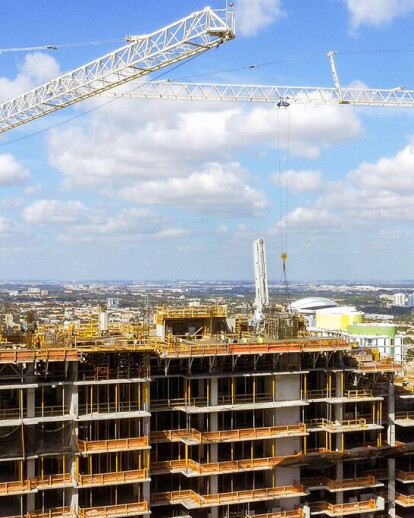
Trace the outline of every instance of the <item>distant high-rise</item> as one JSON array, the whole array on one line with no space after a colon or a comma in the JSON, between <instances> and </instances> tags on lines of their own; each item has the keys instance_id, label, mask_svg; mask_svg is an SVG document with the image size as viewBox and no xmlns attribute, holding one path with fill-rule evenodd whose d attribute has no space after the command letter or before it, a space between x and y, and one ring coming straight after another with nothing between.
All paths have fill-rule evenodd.
<instances>
[{"instance_id":1,"label":"distant high-rise","mask_svg":"<svg viewBox=\"0 0 414 518\"><path fill-rule=\"evenodd\" d=\"M107 298L107 309L117 309L119 306L119 298Z\"/></svg>"},{"instance_id":2,"label":"distant high-rise","mask_svg":"<svg viewBox=\"0 0 414 518\"><path fill-rule=\"evenodd\" d=\"M407 299L407 306L410 307L414 307L414 293L410 295L409 295Z\"/></svg>"},{"instance_id":3,"label":"distant high-rise","mask_svg":"<svg viewBox=\"0 0 414 518\"><path fill-rule=\"evenodd\" d=\"M395 293L393 297L393 305L396 306L404 307L406 304L406 300L407 298L405 294L403 293Z\"/></svg>"}]
</instances>

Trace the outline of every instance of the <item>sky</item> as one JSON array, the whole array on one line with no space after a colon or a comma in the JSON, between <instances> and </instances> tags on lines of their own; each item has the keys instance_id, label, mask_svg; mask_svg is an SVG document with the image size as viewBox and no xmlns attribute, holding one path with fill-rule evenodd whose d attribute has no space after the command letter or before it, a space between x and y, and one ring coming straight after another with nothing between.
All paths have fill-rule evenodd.
<instances>
[{"instance_id":1,"label":"sky","mask_svg":"<svg viewBox=\"0 0 414 518\"><path fill-rule=\"evenodd\" d=\"M98 280L253 279L252 242L260 236L265 237L269 279L276 281L282 277L281 251L288 251L287 274L288 280L414 280L414 109L294 105L286 109L270 104L121 99L108 103L108 97L94 97L0 135L0 279ZM237 0L235 4L237 38L161 74L163 79L197 82L331 87L333 83L327 52L333 49L341 85L374 88L414 87L413 55L414 0ZM46 0L0 1L0 103L122 46L125 35L148 34L206 6L203 0L87 0L56 1L53 6ZM57 50L7 51L45 45L63 45ZM209 0L212 8L225 8L225 0ZM94 45L74 45L92 41Z\"/></svg>"}]
</instances>

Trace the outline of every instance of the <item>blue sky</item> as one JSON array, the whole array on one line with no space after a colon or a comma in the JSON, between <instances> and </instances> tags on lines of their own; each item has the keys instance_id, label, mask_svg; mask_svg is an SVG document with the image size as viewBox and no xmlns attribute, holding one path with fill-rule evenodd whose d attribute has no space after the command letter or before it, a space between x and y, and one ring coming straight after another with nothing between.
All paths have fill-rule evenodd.
<instances>
[{"instance_id":1,"label":"blue sky","mask_svg":"<svg viewBox=\"0 0 414 518\"><path fill-rule=\"evenodd\" d=\"M186 102L120 99L59 126L63 122L105 103L104 98L95 98L0 135L0 279L252 279L252 242L259 236L266 238L269 278L276 280L281 276L281 241L287 242L289 279L374 280L413 279L414 163L414 110L341 106L290 106L287 111L271 105L209 102ZM237 0L237 38L164 75L174 80L256 84L332 86L332 78L326 52L337 49L336 63L341 85L360 85L375 88L414 87L413 47L414 0ZM45 0L12 2L0 0L0 50L40 45L121 40L98 45L70 46L47 52L4 52L0 54L0 103L121 46L124 35L149 33L206 6L203 1L94 0L53 3ZM212 8L222 8L226 1L209 1Z\"/></svg>"}]
</instances>

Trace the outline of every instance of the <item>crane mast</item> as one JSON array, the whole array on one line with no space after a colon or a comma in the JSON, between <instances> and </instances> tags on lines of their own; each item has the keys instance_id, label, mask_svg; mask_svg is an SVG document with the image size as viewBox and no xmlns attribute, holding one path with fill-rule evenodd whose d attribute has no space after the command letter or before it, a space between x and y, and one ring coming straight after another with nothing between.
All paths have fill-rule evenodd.
<instances>
[{"instance_id":1,"label":"crane mast","mask_svg":"<svg viewBox=\"0 0 414 518\"><path fill-rule=\"evenodd\" d=\"M62 108L80 101L189 58L193 57L234 38L235 34L234 13L226 9L213 10L206 8L149 35L127 37L128 44L119 49L85 65L48 82L34 89L0 105L0 133L4 132Z\"/></svg>"},{"instance_id":2,"label":"crane mast","mask_svg":"<svg viewBox=\"0 0 414 518\"><path fill-rule=\"evenodd\" d=\"M260 236L253 244L254 267L255 279L255 309L253 317L250 321L250 325L254 327L259 331L263 329L265 324L264 309L269 303L267 272L265 249L265 240Z\"/></svg>"}]
</instances>

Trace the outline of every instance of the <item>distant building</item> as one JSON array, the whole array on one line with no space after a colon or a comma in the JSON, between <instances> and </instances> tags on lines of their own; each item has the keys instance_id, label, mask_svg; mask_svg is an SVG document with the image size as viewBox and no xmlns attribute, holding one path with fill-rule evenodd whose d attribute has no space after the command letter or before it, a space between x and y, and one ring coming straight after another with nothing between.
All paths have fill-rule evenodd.
<instances>
[{"instance_id":1,"label":"distant building","mask_svg":"<svg viewBox=\"0 0 414 518\"><path fill-rule=\"evenodd\" d=\"M308 326L311 327L315 327L315 315L317 311L322 309L329 308L334 308L338 306L336 302L328 298L324 297L305 297L292 302L288 309L296 314L303 315Z\"/></svg>"},{"instance_id":2,"label":"distant building","mask_svg":"<svg viewBox=\"0 0 414 518\"><path fill-rule=\"evenodd\" d=\"M28 289L28 293L31 294L40 294L41 290L40 288L36 287L29 287Z\"/></svg>"},{"instance_id":3,"label":"distant building","mask_svg":"<svg viewBox=\"0 0 414 518\"><path fill-rule=\"evenodd\" d=\"M402 307L406 306L406 295L403 293L397 293L393 295L393 303L391 303L395 306Z\"/></svg>"},{"instance_id":4,"label":"distant building","mask_svg":"<svg viewBox=\"0 0 414 518\"><path fill-rule=\"evenodd\" d=\"M358 343L361 349L368 348L377 350L380 358L387 357L391 357L397 362L402 362L404 358L404 339L405 335L397 332L397 327L395 324L380 322L369 323L365 322L365 314L357 310L353 307L343 307L339 306L334 308L327 308L316 311L315 326L309 330L315 332L322 336L331 337L335 336L348 339L352 342Z\"/></svg>"},{"instance_id":5,"label":"distant building","mask_svg":"<svg viewBox=\"0 0 414 518\"><path fill-rule=\"evenodd\" d=\"M119 298L107 298L107 309L118 309L119 307Z\"/></svg>"},{"instance_id":6,"label":"distant building","mask_svg":"<svg viewBox=\"0 0 414 518\"><path fill-rule=\"evenodd\" d=\"M407 306L410 307L414 307L414 293L410 295L409 295L407 299Z\"/></svg>"},{"instance_id":7,"label":"distant building","mask_svg":"<svg viewBox=\"0 0 414 518\"><path fill-rule=\"evenodd\" d=\"M322 309L316 311L315 327L317 328L329 330L339 330L346 331L350 325L364 322L365 314L353 307L343 306L338 306L338 307Z\"/></svg>"},{"instance_id":8,"label":"distant building","mask_svg":"<svg viewBox=\"0 0 414 518\"><path fill-rule=\"evenodd\" d=\"M397 327L395 324L383 323L362 323L348 326L349 338L359 343L361 348L369 347L378 350L380 357L387 356L392 356L396 362L402 362L404 358L404 352L403 348L405 335L397 333Z\"/></svg>"}]
</instances>

